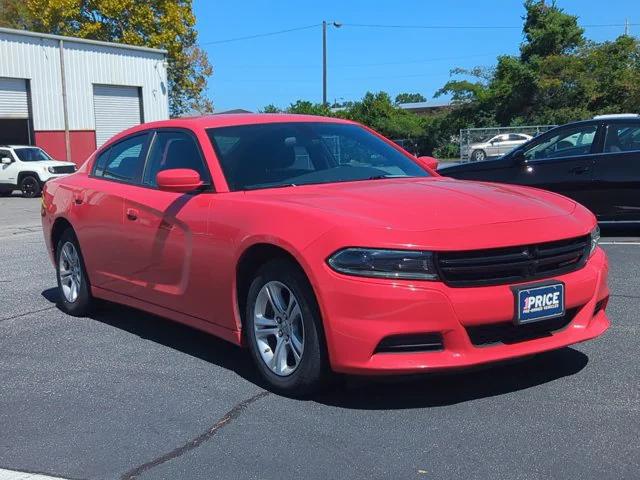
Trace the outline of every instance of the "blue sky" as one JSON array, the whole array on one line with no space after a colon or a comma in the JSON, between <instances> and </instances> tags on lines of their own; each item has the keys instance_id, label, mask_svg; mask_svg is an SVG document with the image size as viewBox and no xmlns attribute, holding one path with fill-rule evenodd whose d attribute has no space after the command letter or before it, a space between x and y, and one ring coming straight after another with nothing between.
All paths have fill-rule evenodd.
<instances>
[{"instance_id":1,"label":"blue sky","mask_svg":"<svg viewBox=\"0 0 640 480\"><path fill-rule=\"evenodd\" d=\"M274 36L222 43L213 43L235 38L318 24L325 20L345 23L340 29L330 28L328 32L328 100L357 100L367 91L386 91L393 95L402 92L420 92L429 99L449 78L449 70L455 67L492 66L498 54L515 54L522 39L521 27L524 10L521 0L421 0L369 1L361 0L233 0L193 0L200 42L209 55L215 71L209 82L209 94L217 110L243 108L255 111L271 103L283 108L298 99L322 101L321 30L319 26ZM581 25L623 24L627 18L631 24L640 24L640 0L558 0L558 4L569 13L578 14ZM348 24L419 25L515 27L495 29L403 29L355 27ZM623 32L623 27L587 27L586 36L597 41L612 39ZM640 35L640 25L630 27L632 35Z\"/></svg>"}]
</instances>

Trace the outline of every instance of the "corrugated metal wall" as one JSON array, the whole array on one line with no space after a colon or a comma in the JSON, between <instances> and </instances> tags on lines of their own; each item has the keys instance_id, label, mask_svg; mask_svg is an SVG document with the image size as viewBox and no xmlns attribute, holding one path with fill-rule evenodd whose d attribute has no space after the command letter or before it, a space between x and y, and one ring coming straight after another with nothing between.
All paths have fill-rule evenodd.
<instances>
[{"instance_id":1,"label":"corrugated metal wall","mask_svg":"<svg viewBox=\"0 0 640 480\"><path fill-rule=\"evenodd\" d=\"M93 95L93 84L141 87L145 121L168 119L168 96L164 53L141 51L108 46L88 44L64 40L64 51L69 121L69 130L95 130ZM63 130L64 124L58 39L40 38L0 31L0 77L29 79L34 131Z\"/></svg>"}]
</instances>

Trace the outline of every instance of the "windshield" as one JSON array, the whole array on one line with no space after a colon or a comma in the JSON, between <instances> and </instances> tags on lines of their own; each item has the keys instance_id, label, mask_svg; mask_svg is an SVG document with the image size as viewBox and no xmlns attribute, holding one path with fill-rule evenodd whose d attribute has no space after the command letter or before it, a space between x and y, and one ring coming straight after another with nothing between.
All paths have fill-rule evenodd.
<instances>
[{"instance_id":1,"label":"windshield","mask_svg":"<svg viewBox=\"0 0 640 480\"><path fill-rule=\"evenodd\" d=\"M47 154L42 149L34 147L29 148L18 148L14 150L15 153L20 160L25 162L36 161L47 161L53 159Z\"/></svg>"},{"instance_id":2,"label":"windshield","mask_svg":"<svg viewBox=\"0 0 640 480\"><path fill-rule=\"evenodd\" d=\"M245 190L283 186L340 182L402 177L425 177L430 175L410 158L368 131L356 125L331 123L293 122L234 126L209 129L208 134L214 147L231 190Z\"/></svg>"}]
</instances>

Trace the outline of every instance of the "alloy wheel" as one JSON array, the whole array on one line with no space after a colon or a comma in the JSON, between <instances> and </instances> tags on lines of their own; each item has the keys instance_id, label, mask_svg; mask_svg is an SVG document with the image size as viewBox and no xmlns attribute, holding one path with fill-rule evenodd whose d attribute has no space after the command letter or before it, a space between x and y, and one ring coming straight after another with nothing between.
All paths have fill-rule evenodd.
<instances>
[{"instance_id":1,"label":"alloy wheel","mask_svg":"<svg viewBox=\"0 0 640 480\"><path fill-rule=\"evenodd\" d=\"M21 185L21 190L24 196L28 198L32 198L37 194L38 188L37 182L33 177L29 177L24 179Z\"/></svg>"},{"instance_id":2,"label":"alloy wheel","mask_svg":"<svg viewBox=\"0 0 640 480\"><path fill-rule=\"evenodd\" d=\"M283 283L276 281L270 281L263 286L259 292L255 303L253 323L256 345L263 361L272 372L279 376L290 376L300 365L304 350L304 329L302 313L298 300L290 289Z\"/></svg>"},{"instance_id":3,"label":"alloy wheel","mask_svg":"<svg viewBox=\"0 0 640 480\"><path fill-rule=\"evenodd\" d=\"M70 303L74 303L78 298L82 282L82 271L79 256L75 246L70 242L66 242L62 247L59 258L58 268L62 292L66 300Z\"/></svg>"}]
</instances>

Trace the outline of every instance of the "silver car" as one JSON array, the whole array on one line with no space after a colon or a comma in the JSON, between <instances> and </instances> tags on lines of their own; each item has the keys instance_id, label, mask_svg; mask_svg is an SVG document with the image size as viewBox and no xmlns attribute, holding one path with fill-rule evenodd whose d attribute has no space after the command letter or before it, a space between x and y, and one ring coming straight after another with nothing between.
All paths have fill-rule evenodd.
<instances>
[{"instance_id":1,"label":"silver car","mask_svg":"<svg viewBox=\"0 0 640 480\"><path fill-rule=\"evenodd\" d=\"M470 144L468 151L468 158L474 161L480 161L490 157L501 156L507 153L516 147L524 143L533 138L532 136L520 133L507 133L495 135L483 142L475 143Z\"/></svg>"}]
</instances>

